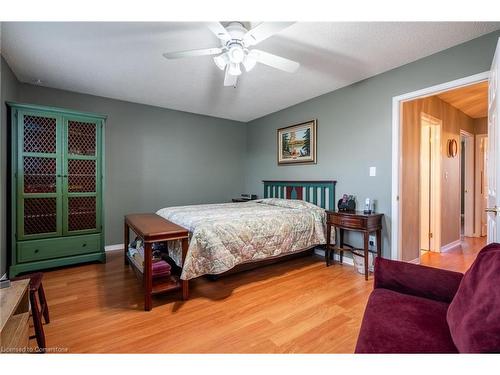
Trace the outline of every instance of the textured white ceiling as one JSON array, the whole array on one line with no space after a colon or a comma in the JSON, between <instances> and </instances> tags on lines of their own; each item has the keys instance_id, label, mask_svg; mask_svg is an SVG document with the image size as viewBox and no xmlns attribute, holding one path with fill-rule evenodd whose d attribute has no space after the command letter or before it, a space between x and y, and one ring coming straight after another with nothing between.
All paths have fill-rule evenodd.
<instances>
[{"instance_id":1,"label":"textured white ceiling","mask_svg":"<svg viewBox=\"0 0 500 375\"><path fill-rule=\"evenodd\" d=\"M223 72L216 67L210 56L168 61L162 57L162 52L218 46L218 41L203 23L42 23L16 22L3 24L2 53L20 81L32 83L39 78L45 86L186 111L242 121L251 120L421 58L500 28L500 23L375 23L297 23L259 44L257 48L301 62L301 66L297 72L290 74L259 64L249 73L242 73L237 88L223 87Z\"/></svg>"}]
</instances>

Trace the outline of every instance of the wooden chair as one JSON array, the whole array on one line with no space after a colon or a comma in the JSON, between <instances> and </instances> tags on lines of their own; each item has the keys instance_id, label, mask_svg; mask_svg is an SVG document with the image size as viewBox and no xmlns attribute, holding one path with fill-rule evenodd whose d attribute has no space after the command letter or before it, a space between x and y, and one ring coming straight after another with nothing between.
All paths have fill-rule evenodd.
<instances>
[{"instance_id":1,"label":"wooden chair","mask_svg":"<svg viewBox=\"0 0 500 375\"><path fill-rule=\"evenodd\" d=\"M11 280L30 279L30 293L29 293L35 336L31 336L30 339L37 337L36 338L38 347L44 352L46 347L45 337L43 328L42 315L47 325L50 322L48 306L45 295L42 283L43 273L39 272L38 273L28 274L14 278ZM36 296L38 293L38 300Z\"/></svg>"}]
</instances>

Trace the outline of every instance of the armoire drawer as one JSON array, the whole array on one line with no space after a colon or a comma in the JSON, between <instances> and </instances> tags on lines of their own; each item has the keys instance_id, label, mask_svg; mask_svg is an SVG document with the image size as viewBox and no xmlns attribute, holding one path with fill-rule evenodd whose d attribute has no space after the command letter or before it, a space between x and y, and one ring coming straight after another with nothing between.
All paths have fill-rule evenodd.
<instances>
[{"instance_id":1,"label":"armoire drawer","mask_svg":"<svg viewBox=\"0 0 500 375\"><path fill-rule=\"evenodd\" d=\"M27 241L17 242L17 260L19 263L43 260L90 253L101 251L100 246L100 234L92 234L94 235L74 236Z\"/></svg>"}]
</instances>

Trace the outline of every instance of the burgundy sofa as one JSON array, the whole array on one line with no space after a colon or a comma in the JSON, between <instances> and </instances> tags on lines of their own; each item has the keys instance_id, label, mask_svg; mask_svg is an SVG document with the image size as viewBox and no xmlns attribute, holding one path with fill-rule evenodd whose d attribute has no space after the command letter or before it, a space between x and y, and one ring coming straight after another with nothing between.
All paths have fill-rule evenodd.
<instances>
[{"instance_id":1,"label":"burgundy sofa","mask_svg":"<svg viewBox=\"0 0 500 375\"><path fill-rule=\"evenodd\" d=\"M500 352L500 244L490 244L481 250L473 264L465 274L407 263L389 260L377 257L375 261L374 289L369 298L363 319L355 351L357 353L483 353Z\"/></svg>"}]
</instances>

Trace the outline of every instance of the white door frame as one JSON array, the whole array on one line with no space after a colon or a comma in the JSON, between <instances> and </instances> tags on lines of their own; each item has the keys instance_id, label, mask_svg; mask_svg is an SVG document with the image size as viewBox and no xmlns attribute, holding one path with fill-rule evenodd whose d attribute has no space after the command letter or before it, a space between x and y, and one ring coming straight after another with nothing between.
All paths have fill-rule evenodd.
<instances>
[{"instance_id":1,"label":"white door frame","mask_svg":"<svg viewBox=\"0 0 500 375\"><path fill-rule=\"evenodd\" d=\"M460 128L460 142L463 136L465 140L465 164L463 168L465 172L464 181L464 187L460 186L460 189L468 190L464 196L464 236L471 237L477 236L474 226L475 219L474 216L474 205L475 201L474 188L474 152L475 148L474 135L467 131ZM460 154L460 176L462 172L462 158ZM460 179L460 184L461 186L461 177Z\"/></svg>"},{"instance_id":2,"label":"white door frame","mask_svg":"<svg viewBox=\"0 0 500 375\"><path fill-rule=\"evenodd\" d=\"M392 192L391 197L392 201L391 208L392 225L391 238L391 259L401 260L401 243L402 239L400 235L402 225L401 220L399 198L401 186L401 169L402 165L401 160L401 144L402 130L401 132L402 106L404 102L428 96L432 96L444 91L489 80L490 71L486 71L481 73L444 83L408 93L396 96L392 98Z\"/></svg>"},{"instance_id":3,"label":"white door frame","mask_svg":"<svg viewBox=\"0 0 500 375\"><path fill-rule=\"evenodd\" d=\"M500 111L500 38L498 38L495 52L490 70L490 81L488 87L488 136L487 157L488 199L486 211L487 211L487 244L494 242L500 242L500 203L500 174L498 170L500 162L500 123L499 119Z\"/></svg>"}]
</instances>

